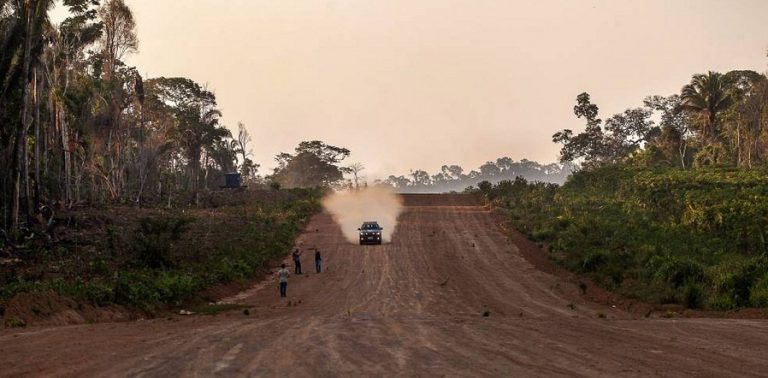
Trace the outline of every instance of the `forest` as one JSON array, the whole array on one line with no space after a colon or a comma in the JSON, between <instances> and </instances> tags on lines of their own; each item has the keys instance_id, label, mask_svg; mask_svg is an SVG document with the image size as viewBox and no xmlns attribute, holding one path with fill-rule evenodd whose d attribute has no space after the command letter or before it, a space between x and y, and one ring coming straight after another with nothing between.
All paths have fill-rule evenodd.
<instances>
[{"instance_id":1,"label":"forest","mask_svg":"<svg viewBox=\"0 0 768 378\"><path fill-rule=\"evenodd\" d=\"M693 75L690 82L682 86L679 95L648 97L641 106L601 120L598 107L586 92L577 96L574 115L586 122L583 132L564 130L553 135L553 141L562 145L560 161L575 167L575 171L562 186L518 178L497 183L481 182L475 191L480 191L505 214L515 227L546 247L550 258L573 271L589 276L602 286L628 296L651 302L714 310L731 310L746 307L768 307L768 159L768 80L765 75L751 71L732 71L724 74L713 72Z\"/></svg>"},{"instance_id":2,"label":"forest","mask_svg":"<svg viewBox=\"0 0 768 378\"><path fill-rule=\"evenodd\" d=\"M54 1L4 1L0 3L0 73L2 80L0 115L1 130L0 163L9 171L1 177L3 229L13 235L35 226L39 217L56 206L70 206L75 203L165 204L186 203L198 189L219 185L223 173L240 172L245 183L254 182L259 166L248 157L250 136L243 125L238 125L237 136L222 124L215 94L202 85L184 77L143 78L135 68L126 64L125 59L139 49L134 16L124 1L67 0L62 4L69 9L69 17L56 26L48 18Z\"/></svg>"}]
</instances>

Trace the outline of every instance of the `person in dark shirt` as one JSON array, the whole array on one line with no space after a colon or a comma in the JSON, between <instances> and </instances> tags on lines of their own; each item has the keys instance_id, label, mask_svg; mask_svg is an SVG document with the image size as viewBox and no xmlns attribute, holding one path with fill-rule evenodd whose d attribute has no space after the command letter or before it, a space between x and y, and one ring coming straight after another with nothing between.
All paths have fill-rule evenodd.
<instances>
[{"instance_id":1,"label":"person in dark shirt","mask_svg":"<svg viewBox=\"0 0 768 378\"><path fill-rule=\"evenodd\" d=\"M294 263L295 270L295 274L302 274L301 264L300 257L302 253L297 247L292 254L292 256Z\"/></svg>"},{"instance_id":2,"label":"person in dark shirt","mask_svg":"<svg viewBox=\"0 0 768 378\"><path fill-rule=\"evenodd\" d=\"M320 251L317 249L315 249L315 262L316 272L319 273L321 272L321 262L322 260Z\"/></svg>"}]
</instances>

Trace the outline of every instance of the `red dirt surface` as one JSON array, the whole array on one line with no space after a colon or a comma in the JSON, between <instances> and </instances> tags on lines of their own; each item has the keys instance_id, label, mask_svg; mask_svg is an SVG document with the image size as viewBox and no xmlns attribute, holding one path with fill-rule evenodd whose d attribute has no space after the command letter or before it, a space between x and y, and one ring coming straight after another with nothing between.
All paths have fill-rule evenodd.
<instances>
[{"instance_id":1,"label":"red dirt surface","mask_svg":"<svg viewBox=\"0 0 768 378\"><path fill-rule=\"evenodd\" d=\"M5 323L22 320L25 325L62 325L83 324L93 322L113 322L126 321L137 318L137 313L128 310L120 306L100 307L79 303L71 299L61 297L51 291L45 292L21 293L10 300L5 310Z\"/></svg>"},{"instance_id":2,"label":"red dirt surface","mask_svg":"<svg viewBox=\"0 0 768 378\"><path fill-rule=\"evenodd\" d=\"M303 263L308 274L290 277L287 299L279 299L274 276L229 300L253 306L248 316L240 311L214 316L175 317L137 322L6 330L0 331L0 375L5 376L193 376L369 376L628 376L765 376L768 372L768 322L762 320L722 319L646 318L634 312L584 299L576 282L553 272L544 272L526 259L520 248L505 236L494 217L484 208L459 196L406 196L406 207L391 244L370 247L349 244L327 214L315 216L300 239L302 245L321 249L325 271L316 275L307 251Z\"/></svg>"}]
</instances>

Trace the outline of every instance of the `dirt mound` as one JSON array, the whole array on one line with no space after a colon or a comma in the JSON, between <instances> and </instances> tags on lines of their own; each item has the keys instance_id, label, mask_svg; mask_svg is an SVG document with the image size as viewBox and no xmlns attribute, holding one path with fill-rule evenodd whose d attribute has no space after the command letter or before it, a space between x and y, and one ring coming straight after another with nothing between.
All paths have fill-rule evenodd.
<instances>
[{"instance_id":1,"label":"dirt mound","mask_svg":"<svg viewBox=\"0 0 768 378\"><path fill-rule=\"evenodd\" d=\"M21 293L12 298L6 307L3 322L4 327L14 327L38 325L61 325L82 324L94 322L110 322L125 321L136 318L123 308L118 306L101 308L90 305L79 303L71 299L62 297L51 291L45 292Z\"/></svg>"}]
</instances>

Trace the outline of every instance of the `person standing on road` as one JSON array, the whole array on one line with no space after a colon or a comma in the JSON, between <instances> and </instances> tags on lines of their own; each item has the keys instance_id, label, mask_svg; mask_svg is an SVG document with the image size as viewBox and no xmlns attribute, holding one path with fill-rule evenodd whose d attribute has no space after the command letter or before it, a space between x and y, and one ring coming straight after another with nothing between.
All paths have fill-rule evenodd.
<instances>
[{"instance_id":1,"label":"person standing on road","mask_svg":"<svg viewBox=\"0 0 768 378\"><path fill-rule=\"evenodd\" d=\"M321 272L321 262L322 260L320 252L318 249L315 249L315 262L316 272L319 273Z\"/></svg>"},{"instance_id":2,"label":"person standing on road","mask_svg":"<svg viewBox=\"0 0 768 378\"><path fill-rule=\"evenodd\" d=\"M281 297L287 297L287 290L288 278L290 274L288 270L285 263L281 264L281 269L277 273L279 280L279 289Z\"/></svg>"},{"instance_id":3,"label":"person standing on road","mask_svg":"<svg viewBox=\"0 0 768 378\"><path fill-rule=\"evenodd\" d=\"M298 248L296 249L295 249L292 255L292 256L294 263L295 270L295 274L302 274L300 257L302 253Z\"/></svg>"}]
</instances>

